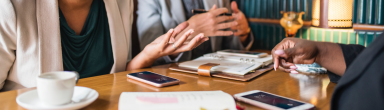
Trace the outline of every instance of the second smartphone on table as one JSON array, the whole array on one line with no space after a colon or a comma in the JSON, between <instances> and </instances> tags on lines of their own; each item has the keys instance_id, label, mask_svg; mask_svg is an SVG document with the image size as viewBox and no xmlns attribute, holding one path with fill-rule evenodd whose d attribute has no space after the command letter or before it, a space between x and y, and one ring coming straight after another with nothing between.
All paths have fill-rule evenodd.
<instances>
[{"instance_id":1,"label":"second smartphone on table","mask_svg":"<svg viewBox=\"0 0 384 110\"><path fill-rule=\"evenodd\" d=\"M161 87L173 85L181 83L180 82L180 80L166 76L151 72L147 71L143 71L143 72L132 73L128 74L127 75L128 78L136 80L156 87Z\"/></svg>"}]
</instances>

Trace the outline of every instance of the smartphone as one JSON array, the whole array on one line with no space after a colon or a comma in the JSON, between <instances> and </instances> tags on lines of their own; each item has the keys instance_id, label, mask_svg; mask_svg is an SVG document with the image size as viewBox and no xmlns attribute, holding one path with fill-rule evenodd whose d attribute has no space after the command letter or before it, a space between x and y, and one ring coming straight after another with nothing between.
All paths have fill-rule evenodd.
<instances>
[{"instance_id":1,"label":"smartphone","mask_svg":"<svg viewBox=\"0 0 384 110\"><path fill-rule=\"evenodd\" d=\"M251 57L262 58L268 56L268 54L267 53L255 52L250 51L236 50L224 50L220 51L217 51L218 54L229 55L234 55L247 57Z\"/></svg>"},{"instance_id":2,"label":"smartphone","mask_svg":"<svg viewBox=\"0 0 384 110\"><path fill-rule=\"evenodd\" d=\"M292 110L296 109L300 110L309 109L314 109L314 105L307 103L284 97L269 93L257 90L253 90L253 91L244 92L244 93L235 94L234 97L236 100L240 101L263 108L267 109L280 110L285 110L283 109Z\"/></svg>"},{"instance_id":3,"label":"smartphone","mask_svg":"<svg viewBox=\"0 0 384 110\"><path fill-rule=\"evenodd\" d=\"M136 80L153 86L158 87L170 86L171 85L179 84L181 82L177 79L173 78L162 75L155 73L147 71L143 71L143 72L132 73L128 74L127 75L128 78Z\"/></svg>"}]
</instances>

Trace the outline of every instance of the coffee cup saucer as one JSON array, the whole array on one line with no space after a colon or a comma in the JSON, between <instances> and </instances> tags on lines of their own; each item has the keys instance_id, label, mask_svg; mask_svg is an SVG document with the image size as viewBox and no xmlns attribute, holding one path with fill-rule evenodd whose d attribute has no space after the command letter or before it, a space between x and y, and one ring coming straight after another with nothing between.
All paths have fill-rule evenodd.
<instances>
[{"instance_id":1,"label":"coffee cup saucer","mask_svg":"<svg viewBox=\"0 0 384 110\"><path fill-rule=\"evenodd\" d=\"M78 86L75 86L74 91L73 97L72 98L72 102L68 103L69 104L61 105L57 106L47 105L40 101L39 96L38 98L37 90L32 90L24 93L18 96L17 95L16 101L19 105L27 109L42 109L59 110L78 109L80 109L90 104L96 100L98 98L99 94L96 90L90 88Z\"/></svg>"}]
</instances>

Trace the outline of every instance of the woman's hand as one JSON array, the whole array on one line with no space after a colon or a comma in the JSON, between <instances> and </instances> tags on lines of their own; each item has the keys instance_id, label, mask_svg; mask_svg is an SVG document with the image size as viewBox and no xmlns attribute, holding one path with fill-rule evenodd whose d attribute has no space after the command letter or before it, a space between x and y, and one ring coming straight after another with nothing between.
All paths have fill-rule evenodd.
<instances>
[{"instance_id":1,"label":"woman's hand","mask_svg":"<svg viewBox=\"0 0 384 110\"><path fill-rule=\"evenodd\" d=\"M286 38L275 46L271 53L273 56L275 71L277 67L285 72L298 73L296 70L298 68L293 64L311 64L315 62L321 66L334 73L340 76L342 76L346 70L346 66L343 54L341 48L338 44L326 42L318 42L306 40L295 38Z\"/></svg>"},{"instance_id":2,"label":"woman's hand","mask_svg":"<svg viewBox=\"0 0 384 110\"><path fill-rule=\"evenodd\" d=\"M317 59L319 55L319 50L317 44L317 42L311 41L295 38L285 38L285 39L275 46L271 53L272 53L273 56L275 71L277 67L282 70L286 72L298 73L294 70L297 69L294 64L310 64L314 63Z\"/></svg>"},{"instance_id":3,"label":"woman's hand","mask_svg":"<svg viewBox=\"0 0 384 110\"><path fill-rule=\"evenodd\" d=\"M163 56L174 54L182 52L189 51L193 49L205 41L206 41L210 38L203 36L205 35L201 33L195 36L190 42L186 43L185 42L187 39L194 31L193 29L188 30L185 32L182 31L188 26L188 22L184 22L179 25L174 29L169 30L167 33L159 37L145 47L143 51L139 53L136 57L131 60L127 66L126 70L129 70L138 69L150 66L154 63L155 60ZM175 41L174 37L178 35L181 35L180 39L179 39ZM169 43L170 41L174 43Z\"/></svg>"},{"instance_id":4,"label":"woman's hand","mask_svg":"<svg viewBox=\"0 0 384 110\"><path fill-rule=\"evenodd\" d=\"M164 56L182 52L189 51L193 49L197 46L204 42L204 41L208 40L208 37L204 37L204 34L201 33L194 37L191 41L186 44L183 43L187 40L187 38L195 31L192 29L190 29L184 33L183 32L181 38L176 41L173 43L169 43L170 39L181 33L174 31L176 30L172 29L165 34L159 37L154 41L146 46L143 51L147 56L149 58L154 60L162 56Z\"/></svg>"}]
</instances>

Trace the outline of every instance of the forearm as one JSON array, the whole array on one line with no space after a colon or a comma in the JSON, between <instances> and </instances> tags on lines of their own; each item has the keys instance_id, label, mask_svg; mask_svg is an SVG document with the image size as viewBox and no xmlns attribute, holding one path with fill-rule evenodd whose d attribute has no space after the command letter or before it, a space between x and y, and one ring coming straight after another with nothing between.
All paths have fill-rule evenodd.
<instances>
[{"instance_id":1,"label":"forearm","mask_svg":"<svg viewBox=\"0 0 384 110\"><path fill-rule=\"evenodd\" d=\"M126 69L127 71L130 70L140 69L142 68L149 67L154 63L156 59L154 58L149 58L142 52L141 52L129 62Z\"/></svg>"},{"instance_id":2,"label":"forearm","mask_svg":"<svg viewBox=\"0 0 384 110\"><path fill-rule=\"evenodd\" d=\"M318 56L316 58L315 62L319 64L323 67L327 69L329 71L341 76L343 75L346 69L346 65L343 53L341 47L337 44L333 43L321 42L315 42L317 43L317 47L319 50Z\"/></svg>"}]
</instances>

